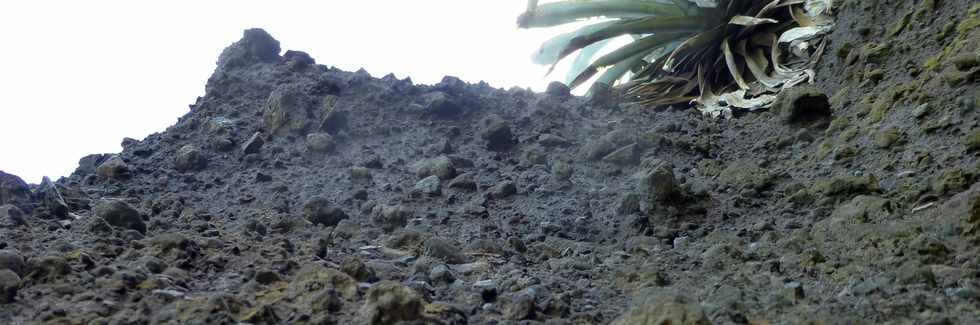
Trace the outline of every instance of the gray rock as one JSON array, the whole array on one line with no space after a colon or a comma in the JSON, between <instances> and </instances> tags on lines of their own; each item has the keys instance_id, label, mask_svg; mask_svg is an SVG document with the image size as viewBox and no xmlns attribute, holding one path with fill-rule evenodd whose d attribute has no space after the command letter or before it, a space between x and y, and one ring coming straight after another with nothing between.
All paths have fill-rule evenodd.
<instances>
[{"instance_id":1,"label":"gray rock","mask_svg":"<svg viewBox=\"0 0 980 325\"><path fill-rule=\"evenodd\" d=\"M4 269L5 270L0 270L0 305L5 304L14 303L18 290L20 286L21 278L15 273L13 271Z\"/></svg>"},{"instance_id":2,"label":"gray rock","mask_svg":"<svg viewBox=\"0 0 980 325\"><path fill-rule=\"evenodd\" d=\"M517 191L516 186L513 182L509 181L504 181L494 186L491 193L494 198L505 198L510 196L516 194Z\"/></svg>"},{"instance_id":3,"label":"gray rock","mask_svg":"<svg viewBox=\"0 0 980 325\"><path fill-rule=\"evenodd\" d=\"M28 274L30 278L39 280L44 282L48 282L62 277L70 273L71 269L66 259L59 256L45 256L37 258L33 258L29 261L30 267Z\"/></svg>"},{"instance_id":4,"label":"gray rock","mask_svg":"<svg viewBox=\"0 0 980 325\"><path fill-rule=\"evenodd\" d=\"M313 224L321 224L328 227L337 225L340 221L348 218L348 215L344 211L337 207L334 207L328 198L320 196L316 196L308 200L304 205L304 217Z\"/></svg>"},{"instance_id":5,"label":"gray rock","mask_svg":"<svg viewBox=\"0 0 980 325\"><path fill-rule=\"evenodd\" d=\"M365 295L365 302L358 312L358 316L363 323L381 325L416 321L424 318L424 302L422 298L414 289L401 284L389 281L384 281L372 286Z\"/></svg>"},{"instance_id":6,"label":"gray rock","mask_svg":"<svg viewBox=\"0 0 980 325\"><path fill-rule=\"evenodd\" d=\"M175 157L175 168L179 171L195 171L204 169L207 164L207 159L204 153L200 149L193 145L186 145L177 150Z\"/></svg>"},{"instance_id":7,"label":"gray rock","mask_svg":"<svg viewBox=\"0 0 980 325\"><path fill-rule=\"evenodd\" d=\"M455 169L451 161L447 156L443 155L438 157L425 159L418 161L410 166L410 168L420 179L435 175L436 176L443 180L448 180L454 177L456 173Z\"/></svg>"},{"instance_id":8,"label":"gray rock","mask_svg":"<svg viewBox=\"0 0 980 325\"><path fill-rule=\"evenodd\" d=\"M654 205L670 204L681 192L679 188L673 172L673 168L668 163L662 162L654 162L650 168L640 172L637 176L640 180L642 190L648 197L648 202Z\"/></svg>"},{"instance_id":9,"label":"gray rock","mask_svg":"<svg viewBox=\"0 0 980 325\"><path fill-rule=\"evenodd\" d=\"M569 146L570 142L564 138L555 135L549 134L542 134L538 136L538 143L543 146L548 147L560 147Z\"/></svg>"},{"instance_id":10,"label":"gray rock","mask_svg":"<svg viewBox=\"0 0 980 325\"><path fill-rule=\"evenodd\" d=\"M0 228L10 228L24 226L28 225L28 222L26 218L25 214L21 209L14 205L10 204L6 204L4 205L0 205Z\"/></svg>"},{"instance_id":11,"label":"gray rock","mask_svg":"<svg viewBox=\"0 0 980 325\"><path fill-rule=\"evenodd\" d=\"M348 127L348 123L347 112L339 110L336 105L337 97L332 95L328 95L321 99L319 117L320 115L319 129L330 134L336 134L340 131Z\"/></svg>"},{"instance_id":12,"label":"gray rock","mask_svg":"<svg viewBox=\"0 0 980 325\"><path fill-rule=\"evenodd\" d=\"M371 172L368 168L359 166L349 167L349 174L352 180L371 180L373 177Z\"/></svg>"},{"instance_id":13,"label":"gray rock","mask_svg":"<svg viewBox=\"0 0 980 325\"><path fill-rule=\"evenodd\" d=\"M265 142L263 138L261 132L256 132L243 144L242 148L243 154L247 155L250 154L258 153L261 148Z\"/></svg>"},{"instance_id":14,"label":"gray rock","mask_svg":"<svg viewBox=\"0 0 980 325\"><path fill-rule=\"evenodd\" d=\"M47 215L59 219L69 219L69 207L55 184L46 176L45 176L37 190L35 196L38 197L41 202L41 207L46 211Z\"/></svg>"},{"instance_id":15,"label":"gray rock","mask_svg":"<svg viewBox=\"0 0 980 325\"><path fill-rule=\"evenodd\" d=\"M264 129L272 135L281 134L287 132L293 132L300 133L308 129L312 122L309 119L309 112L314 106L311 99L306 94L301 86L294 84L283 84L274 89L267 99L263 111L262 119Z\"/></svg>"},{"instance_id":16,"label":"gray rock","mask_svg":"<svg viewBox=\"0 0 980 325\"><path fill-rule=\"evenodd\" d=\"M443 260L445 262L451 264L464 264L467 260L466 255L463 254L460 244L452 240L441 237L432 237L423 242L423 255Z\"/></svg>"},{"instance_id":17,"label":"gray rock","mask_svg":"<svg viewBox=\"0 0 980 325\"><path fill-rule=\"evenodd\" d=\"M22 210L28 213L32 212L31 197L30 189L26 183L22 179L17 176L0 171L0 205L7 204L11 204L16 206Z\"/></svg>"},{"instance_id":18,"label":"gray rock","mask_svg":"<svg viewBox=\"0 0 980 325\"><path fill-rule=\"evenodd\" d=\"M425 178L421 180L416 183L413 189L414 192L432 196L437 196L441 194L440 183L439 177L433 175Z\"/></svg>"},{"instance_id":19,"label":"gray rock","mask_svg":"<svg viewBox=\"0 0 980 325\"><path fill-rule=\"evenodd\" d=\"M463 111L462 107L453 97L442 91L435 91L422 95L422 104L426 112L438 116L447 117L457 115Z\"/></svg>"},{"instance_id":20,"label":"gray rock","mask_svg":"<svg viewBox=\"0 0 980 325\"><path fill-rule=\"evenodd\" d=\"M477 185L472 174L470 173L463 173L451 180L447 185L451 188L456 188L466 190L473 191L477 190Z\"/></svg>"},{"instance_id":21,"label":"gray rock","mask_svg":"<svg viewBox=\"0 0 980 325\"><path fill-rule=\"evenodd\" d=\"M584 159L592 161L597 161L608 155L617 149L630 144L636 142L636 136L627 130L615 130L606 134L601 137L590 142L585 145L582 150L582 155Z\"/></svg>"},{"instance_id":22,"label":"gray rock","mask_svg":"<svg viewBox=\"0 0 980 325\"><path fill-rule=\"evenodd\" d=\"M550 96L560 98L566 98L571 96L570 88L563 83L556 81L551 81L547 86L545 93Z\"/></svg>"},{"instance_id":23,"label":"gray rock","mask_svg":"<svg viewBox=\"0 0 980 325\"><path fill-rule=\"evenodd\" d=\"M531 294L525 291L522 291L507 304L504 310L504 317L511 320L522 320L533 319L535 315L535 297Z\"/></svg>"},{"instance_id":24,"label":"gray rock","mask_svg":"<svg viewBox=\"0 0 980 325\"><path fill-rule=\"evenodd\" d=\"M125 229L130 229L135 230L142 234L146 233L146 226L138 210L123 200L111 199L102 199L95 205L94 214L103 219L112 226Z\"/></svg>"},{"instance_id":25,"label":"gray rock","mask_svg":"<svg viewBox=\"0 0 980 325\"><path fill-rule=\"evenodd\" d=\"M659 324L686 325L711 325L702 307L686 298L678 295L653 293L640 298L638 303L627 312L612 322L613 325L636 325Z\"/></svg>"},{"instance_id":26,"label":"gray rock","mask_svg":"<svg viewBox=\"0 0 980 325\"><path fill-rule=\"evenodd\" d=\"M444 264L440 264L433 267L429 272L428 276L430 280L436 283L440 283L449 284L455 281L455 277L450 268Z\"/></svg>"},{"instance_id":27,"label":"gray rock","mask_svg":"<svg viewBox=\"0 0 980 325\"><path fill-rule=\"evenodd\" d=\"M348 257L341 263L340 270L360 282L366 282L375 281L377 277L374 270L364 263L360 258L354 257Z\"/></svg>"},{"instance_id":28,"label":"gray rock","mask_svg":"<svg viewBox=\"0 0 980 325\"><path fill-rule=\"evenodd\" d=\"M314 132L316 133L311 133L306 136L306 147L309 152L323 154L321 153L326 153L334 149L335 144L334 143L333 137L326 133Z\"/></svg>"},{"instance_id":29,"label":"gray rock","mask_svg":"<svg viewBox=\"0 0 980 325\"><path fill-rule=\"evenodd\" d=\"M22 256L18 252L11 250L0 250L0 270L6 269L10 270L19 275L23 276L26 272L26 264Z\"/></svg>"},{"instance_id":30,"label":"gray rock","mask_svg":"<svg viewBox=\"0 0 980 325\"><path fill-rule=\"evenodd\" d=\"M281 49L278 41L262 29L249 29L244 31L243 38L230 46L224 49L219 57L218 64L219 70L225 70L243 67L256 62L271 62L277 60Z\"/></svg>"},{"instance_id":31,"label":"gray rock","mask_svg":"<svg viewBox=\"0 0 980 325\"><path fill-rule=\"evenodd\" d=\"M562 161L558 161L553 163L551 167L551 172L558 180L562 181L566 181L570 180L573 173L572 166L566 162Z\"/></svg>"},{"instance_id":32,"label":"gray rock","mask_svg":"<svg viewBox=\"0 0 980 325\"><path fill-rule=\"evenodd\" d=\"M375 223L381 226L383 231L390 232L398 228L404 227L407 223L408 219L412 214L411 210L399 205L394 206L381 206L375 207L374 216L373 218Z\"/></svg>"},{"instance_id":33,"label":"gray rock","mask_svg":"<svg viewBox=\"0 0 980 325\"><path fill-rule=\"evenodd\" d=\"M96 170L96 174L100 180L126 180L131 176L129 166L118 156L113 156L98 166Z\"/></svg>"},{"instance_id":34,"label":"gray rock","mask_svg":"<svg viewBox=\"0 0 980 325\"><path fill-rule=\"evenodd\" d=\"M487 141L488 148L495 150L500 150L507 149L515 143L511 129L507 122L503 118L496 114L489 114L479 121L477 128L477 135L482 139Z\"/></svg>"}]
</instances>

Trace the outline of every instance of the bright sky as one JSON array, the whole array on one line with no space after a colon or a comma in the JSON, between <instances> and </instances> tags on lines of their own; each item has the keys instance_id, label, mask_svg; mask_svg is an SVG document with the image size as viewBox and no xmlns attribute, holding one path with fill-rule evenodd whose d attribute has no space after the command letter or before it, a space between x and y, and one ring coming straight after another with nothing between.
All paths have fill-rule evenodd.
<instances>
[{"instance_id":1,"label":"bright sky","mask_svg":"<svg viewBox=\"0 0 980 325\"><path fill-rule=\"evenodd\" d=\"M517 30L516 18L525 8L526 0L434 0L412 1L389 0L309 1L28 1L0 1L0 85L0 169L36 184L45 174L55 179L73 172L79 158L88 154L118 152L123 137L142 139L153 132L161 132L189 110L187 106L204 93L204 86L222 49L240 38L245 28L262 27L280 42L283 49L304 50L320 63L353 72L362 67L378 78L392 72L399 78L410 76L415 83L434 84L448 74L470 82L485 81L496 87L522 86L542 91L550 80L543 77L545 68L531 64L529 57L539 44L562 30L552 29ZM549 78L558 79L563 75L556 73Z\"/></svg>"}]
</instances>

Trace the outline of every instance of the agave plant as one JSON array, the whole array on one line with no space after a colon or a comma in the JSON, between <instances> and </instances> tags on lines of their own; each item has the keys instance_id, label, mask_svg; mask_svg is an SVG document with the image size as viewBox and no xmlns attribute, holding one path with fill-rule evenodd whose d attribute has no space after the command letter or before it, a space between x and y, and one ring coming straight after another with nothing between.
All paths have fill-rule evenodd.
<instances>
[{"instance_id":1,"label":"agave plant","mask_svg":"<svg viewBox=\"0 0 980 325\"><path fill-rule=\"evenodd\" d=\"M540 28L584 21L591 23L574 31L559 35L544 43L532 58L536 63L551 66L552 71L559 61L574 53L579 53L568 73L567 82L573 89L592 80L622 89L626 99L650 106L696 103L701 112L712 116L731 115L732 108L752 110L768 107L782 89L813 80L813 68L824 48L823 36L831 30L832 22L828 15L831 8L831 0L574 0L538 4L538 0L530 0L526 11L517 19L520 28ZM632 42L596 58L596 54L613 39L622 36L631 36Z\"/></svg>"}]
</instances>

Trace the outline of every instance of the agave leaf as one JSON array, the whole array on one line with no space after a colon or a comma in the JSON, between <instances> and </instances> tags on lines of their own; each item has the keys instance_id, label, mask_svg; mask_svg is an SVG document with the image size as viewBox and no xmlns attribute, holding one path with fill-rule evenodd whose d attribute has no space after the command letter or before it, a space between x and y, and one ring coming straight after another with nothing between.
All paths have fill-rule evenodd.
<instances>
[{"instance_id":1,"label":"agave leaf","mask_svg":"<svg viewBox=\"0 0 980 325\"><path fill-rule=\"evenodd\" d=\"M728 69L733 78L740 89L749 89L749 86L743 78L735 60L729 44L729 40L727 37L722 43L722 48Z\"/></svg>"},{"instance_id":2,"label":"agave leaf","mask_svg":"<svg viewBox=\"0 0 980 325\"><path fill-rule=\"evenodd\" d=\"M536 64L543 65L554 65L559 59L561 51L568 47L570 41L575 38L583 35L590 34L614 24L617 21L606 21L586 26L571 32L561 34L550 39L542 44L532 57L532 61Z\"/></svg>"},{"instance_id":3,"label":"agave leaf","mask_svg":"<svg viewBox=\"0 0 980 325\"><path fill-rule=\"evenodd\" d=\"M574 88L591 78L601 68L612 65L616 66L610 70L619 69L627 69L615 76L615 72L610 72L611 76L606 79L616 77L611 80L616 80L645 57L653 51L667 44L684 36L686 34L676 33L663 33L647 36L624 46L599 58L588 67L581 72L573 81L569 83L569 88ZM623 62L633 62L632 64L622 65ZM609 81L607 84L613 85Z\"/></svg>"},{"instance_id":4,"label":"agave leaf","mask_svg":"<svg viewBox=\"0 0 980 325\"><path fill-rule=\"evenodd\" d=\"M603 83L612 86L618 80L635 66L641 62L646 53L639 53L620 62L605 70L594 83Z\"/></svg>"},{"instance_id":5,"label":"agave leaf","mask_svg":"<svg viewBox=\"0 0 980 325\"><path fill-rule=\"evenodd\" d=\"M566 75L566 84L570 84L574 78L588 67L593 56L613 40L609 39L591 45L581 50L569 69Z\"/></svg>"},{"instance_id":6,"label":"agave leaf","mask_svg":"<svg viewBox=\"0 0 980 325\"><path fill-rule=\"evenodd\" d=\"M807 27L798 27L790 29L781 34L778 40L778 43L787 43L798 40L808 40L822 36L831 30L828 26L811 26Z\"/></svg>"},{"instance_id":7,"label":"agave leaf","mask_svg":"<svg viewBox=\"0 0 980 325\"><path fill-rule=\"evenodd\" d=\"M764 65L768 65L768 60L765 56L764 52L760 49L755 49L745 55L746 63L749 70L755 78L758 81L769 90L773 91L781 86L783 82L776 78L771 77L766 71Z\"/></svg>"},{"instance_id":8,"label":"agave leaf","mask_svg":"<svg viewBox=\"0 0 980 325\"><path fill-rule=\"evenodd\" d=\"M699 51L705 47L722 32L722 28L717 27L712 29L702 32L682 42L666 59L664 69L669 72L673 72L679 64L677 60L682 60L692 52Z\"/></svg>"},{"instance_id":9,"label":"agave leaf","mask_svg":"<svg viewBox=\"0 0 980 325\"><path fill-rule=\"evenodd\" d=\"M619 18L630 18L650 16L677 16L685 14L678 5L651 1L619 0L598 0L596 1L563 1L543 4L525 12L518 19L518 27L525 28L548 27L569 23L583 19L596 17Z\"/></svg>"},{"instance_id":10,"label":"agave leaf","mask_svg":"<svg viewBox=\"0 0 980 325\"><path fill-rule=\"evenodd\" d=\"M632 19L620 20L607 27L600 30L573 38L565 49L560 52L559 60L565 56L580 49L602 40L628 34L638 34L680 32L691 33L698 31L702 28L702 18L690 16L671 16L667 17L650 17L638 19Z\"/></svg>"},{"instance_id":11,"label":"agave leaf","mask_svg":"<svg viewBox=\"0 0 980 325\"><path fill-rule=\"evenodd\" d=\"M748 16L743 16L739 15L734 17L730 20L729 24L744 26L754 26L773 23L778 23L778 21L774 19L768 18L760 18Z\"/></svg>"}]
</instances>

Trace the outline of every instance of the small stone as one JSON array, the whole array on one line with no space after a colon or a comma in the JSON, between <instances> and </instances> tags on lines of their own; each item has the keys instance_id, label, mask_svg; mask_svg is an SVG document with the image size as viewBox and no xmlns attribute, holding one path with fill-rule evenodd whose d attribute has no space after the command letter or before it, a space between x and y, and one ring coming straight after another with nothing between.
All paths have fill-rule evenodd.
<instances>
[{"instance_id":1,"label":"small stone","mask_svg":"<svg viewBox=\"0 0 980 325\"><path fill-rule=\"evenodd\" d=\"M258 153L261 148L265 142L263 138L261 132L255 132L242 146L242 150L245 155L251 154Z\"/></svg>"},{"instance_id":2,"label":"small stone","mask_svg":"<svg viewBox=\"0 0 980 325\"><path fill-rule=\"evenodd\" d=\"M332 136L326 133L314 132L316 133L311 133L306 136L306 147L309 152L322 154L333 150L335 145Z\"/></svg>"},{"instance_id":3,"label":"small stone","mask_svg":"<svg viewBox=\"0 0 980 325\"><path fill-rule=\"evenodd\" d=\"M489 114L479 121L477 128L477 135L482 139L487 141L488 148L492 150L504 150L510 148L515 142L509 125L503 118L496 114Z\"/></svg>"},{"instance_id":4,"label":"small stone","mask_svg":"<svg viewBox=\"0 0 980 325\"><path fill-rule=\"evenodd\" d=\"M21 279L17 274L10 270L2 269L4 270L0 270L0 305L5 304L14 303L20 285Z\"/></svg>"},{"instance_id":5,"label":"small stone","mask_svg":"<svg viewBox=\"0 0 980 325\"><path fill-rule=\"evenodd\" d=\"M358 315L364 323L381 325L386 324L394 324L400 322L413 322L424 318L424 302L421 296L413 289L398 283L387 281L383 281L371 287L365 295L365 303L358 312Z\"/></svg>"},{"instance_id":6,"label":"small stone","mask_svg":"<svg viewBox=\"0 0 980 325\"><path fill-rule=\"evenodd\" d=\"M648 196L649 200L654 206L671 202L681 193L671 167L668 163L659 162L654 164L653 168L640 172L639 177L641 181L641 188Z\"/></svg>"},{"instance_id":7,"label":"small stone","mask_svg":"<svg viewBox=\"0 0 980 325\"><path fill-rule=\"evenodd\" d=\"M373 177L371 171L365 167L356 166L349 168L349 173L352 180L371 180Z\"/></svg>"},{"instance_id":8,"label":"small stone","mask_svg":"<svg viewBox=\"0 0 980 325\"><path fill-rule=\"evenodd\" d=\"M456 188L466 190L473 191L477 190L477 185L472 174L468 173L463 173L451 180L447 185L451 188Z\"/></svg>"},{"instance_id":9,"label":"small stone","mask_svg":"<svg viewBox=\"0 0 980 325\"><path fill-rule=\"evenodd\" d=\"M429 279L437 283L442 283L449 284L455 282L455 277L449 267L443 264L439 264L431 269L428 275Z\"/></svg>"},{"instance_id":10,"label":"small stone","mask_svg":"<svg viewBox=\"0 0 980 325\"><path fill-rule=\"evenodd\" d=\"M449 180L455 176L456 172L451 160L445 155L433 158L423 159L411 165L410 169L421 179L434 175L443 180Z\"/></svg>"},{"instance_id":11,"label":"small stone","mask_svg":"<svg viewBox=\"0 0 980 325\"><path fill-rule=\"evenodd\" d=\"M562 181L567 181L571 179L573 172L572 166L568 163L563 161L559 161L552 164L550 172L559 180Z\"/></svg>"},{"instance_id":12,"label":"small stone","mask_svg":"<svg viewBox=\"0 0 980 325\"><path fill-rule=\"evenodd\" d=\"M441 194L440 183L439 177L432 175L421 180L416 183L413 189L414 192L423 194L431 196L437 196Z\"/></svg>"},{"instance_id":13,"label":"small stone","mask_svg":"<svg viewBox=\"0 0 980 325\"><path fill-rule=\"evenodd\" d=\"M581 154L584 159L591 161L597 161L608 155L614 151L635 142L636 138L629 130L618 129L610 132L598 138L591 141L584 146Z\"/></svg>"},{"instance_id":14,"label":"small stone","mask_svg":"<svg viewBox=\"0 0 980 325\"><path fill-rule=\"evenodd\" d=\"M547 134L542 134L538 136L538 143L543 146L548 147L564 147L569 145L571 143L563 137L545 133Z\"/></svg>"},{"instance_id":15,"label":"small stone","mask_svg":"<svg viewBox=\"0 0 980 325\"><path fill-rule=\"evenodd\" d=\"M930 106L928 103L924 103L919 105L913 110L913 114L916 118L920 119L926 116L930 111Z\"/></svg>"},{"instance_id":16,"label":"small stone","mask_svg":"<svg viewBox=\"0 0 980 325\"><path fill-rule=\"evenodd\" d=\"M94 214L103 219L112 226L127 229L135 230L142 234L146 234L146 226L139 212L129 204L122 200L112 199L102 199L95 205Z\"/></svg>"},{"instance_id":17,"label":"small stone","mask_svg":"<svg viewBox=\"0 0 980 325\"><path fill-rule=\"evenodd\" d=\"M432 237L423 242L423 255L443 260L447 263L452 264L464 264L467 260L466 256L462 253L460 244L452 240L441 237Z\"/></svg>"},{"instance_id":18,"label":"small stone","mask_svg":"<svg viewBox=\"0 0 980 325\"><path fill-rule=\"evenodd\" d=\"M255 273L254 279L256 282L264 285L268 285L272 284L276 282L283 281L279 274L274 271L270 270L262 270Z\"/></svg>"},{"instance_id":19,"label":"small stone","mask_svg":"<svg viewBox=\"0 0 980 325\"><path fill-rule=\"evenodd\" d=\"M197 171L205 168L207 163L207 159L202 151L193 145L186 145L177 150L175 157L175 168L179 171Z\"/></svg>"},{"instance_id":20,"label":"small stone","mask_svg":"<svg viewBox=\"0 0 980 325\"><path fill-rule=\"evenodd\" d=\"M952 293L959 298L973 300L980 299L980 292L976 288L970 287L962 287L953 289Z\"/></svg>"},{"instance_id":21,"label":"small stone","mask_svg":"<svg viewBox=\"0 0 980 325\"><path fill-rule=\"evenodd\" d=\"M936 278L930 267L913 262L909 262L896 269L896 281L900 284L927 284L931 286L936 286Z\"/></svg>"},{"instance_id":22,"label":"small stone","mask_svg":"<svg viewBox=\"0 0 980 325\"><path fill-rule=\"evenodd\" d=\"M118 156L113 156L101 164L97 168L96 173L99 179L104 180L126 180L131 176L129 166Z\"/></svg>"},{"instance_id":23,"label":"small stone","mask_svg":"<svg viewBox=\"0 0 980 325\"><path fill-rule=\"evenodd\" d=\"M874 139L875 145L879 148L885 149L889 148L898 141L900 134L899 129L892 127L880 131L876 134Z\"/></svg>"},{"instance_id":24,"label":"small stone","mask_svg":"<svg viewBox=\"0 0 980 325\"><path fill-rule=\"evenodd\" d=\"M320 224L328 227L337 225L340 221L348 218L348 215L344 211L337 207L334 207L328 198L319 196L310 199L303 205L304 217L313 224Z\"/></svg>"},{"instance_id":25,"label":"small stone","mask_svg":"<svg viewBox=\"0 0 980 325\"><path fill-rule=\"evenodd\" d=\"M513 182L509 181L504 181L494 186L491 193L494 198L505 198L510 196L516 194L517 190L516 186Z\"/></svg>"},{"instance_id":26,"label":"small stone","mask_svg":"<svg viewBox=\"0 0 980 325\"><path fill-rule=\"evenodd\" d=\"M6 269L10 270L19 275L25 275L26 271L26 264L23 258L20 254L15 251L11 250L0 250L0 270Z\"/></svg>"}]
</instances>

